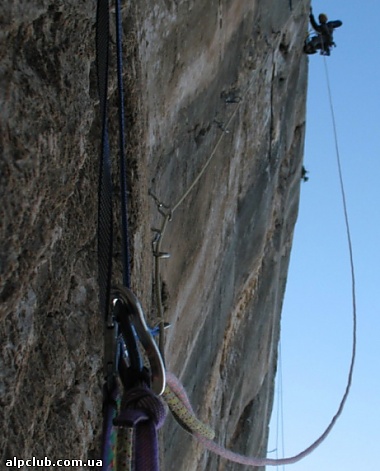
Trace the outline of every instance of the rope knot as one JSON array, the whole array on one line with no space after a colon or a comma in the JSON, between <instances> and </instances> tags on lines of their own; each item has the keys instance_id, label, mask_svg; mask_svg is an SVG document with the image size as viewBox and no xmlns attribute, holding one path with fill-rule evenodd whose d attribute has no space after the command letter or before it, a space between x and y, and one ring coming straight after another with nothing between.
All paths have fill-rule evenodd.
<instances>
[{"instance_id":1,"label":"rope knot","mask_svg":"<svg viewBox=\"0 0 380 471\"><path fill-rule=\"evenodd\" d=\"M114 420L114 425L132 427L136 426L139 423L149 421L153 421L154 425L157 430L163 425L166 417L166 409L164 404L159 397L154 394L151 390L145 387L136 387L127 391L124 395L122 402L122 408L118 416Z\"/></svg>"}]
</instances>

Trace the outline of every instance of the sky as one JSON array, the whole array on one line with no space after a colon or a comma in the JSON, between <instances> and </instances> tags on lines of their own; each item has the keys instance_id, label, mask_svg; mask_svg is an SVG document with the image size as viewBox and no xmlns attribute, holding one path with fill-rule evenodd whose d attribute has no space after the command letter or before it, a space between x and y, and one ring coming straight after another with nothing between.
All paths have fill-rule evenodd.
<instances>
[{"instance_id":1,"label":"sky","mask_svg":"<svg viewBox=\"0 0 380 471\"><path fill-rule=\"evenodd\" d=\"M347 381L352 341L352 303L349 258L336 160L335 145L323 56L314 55L309 58L309 74L304 164L309 173L309 182L302 183L300 209L295 231L281 324L281 360L282 382L277 375L277 390L272 417L269 450L278 449L267 456L292 456L313 442L324 430L337 409ZM370 0L365 2L341 0L327 1L314 0L313 13L325 12L330 20L341 19L344 25L334 33L337 46L326 60L330 81L351 230L356 274L358 329L357 357L352 389L342 416L324 444L310 456L295 465L267 469L299 471L350 471L380 469L376 456L380 441L380 313L379 286L380 196L380 136L379 121L380 99L380 73L379 34L380 2Z\"/></svg>"}]
</instances>

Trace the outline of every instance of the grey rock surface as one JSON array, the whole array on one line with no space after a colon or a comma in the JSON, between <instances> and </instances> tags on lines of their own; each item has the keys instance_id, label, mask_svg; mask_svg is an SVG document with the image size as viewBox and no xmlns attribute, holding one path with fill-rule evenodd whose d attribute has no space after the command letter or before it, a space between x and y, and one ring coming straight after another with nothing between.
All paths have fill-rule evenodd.
<instances>
[{"instance_id":1,"label":"grey rock surface","mask_svg":"<svg viewBox=\"0 0 380 471\"><path fill-rule=\"evenodd\" d=\"M281 310L295 221L297 217L304 141L307 61L301 50L307 26L309 1L301 0L290 2L174 1L152 2L131 2L123 7L125 74L132 251L132 286L153 323L156 313L153 291L152 229L163 222L148 189L167 205L172 207L192 184L222 136L221 142L205 172L175 212L161 244L172 257L162 262L161 283L165 298L165 319L172 324L166 337L166 367L181 378L200 417L215 428L218 442L241 453L265 456L272 403ZM98 309L96 247L97 175L100 137L94 51L96 2L42 1L31 3L3 1L0 7L0 170L1 188L0 227L1 248L0 271L0 376L1 458L38 456L84 460L98 457L102 415L102 325ZM162 434L163 470L245 470L205 452L169 417ZM110 120L115 123L116 111L115 78L110 81ZM117 249L115 255L115 282L121 281ZM112 134L112 148L116 150L116 137Z\"/></svg>"}]
</instances>

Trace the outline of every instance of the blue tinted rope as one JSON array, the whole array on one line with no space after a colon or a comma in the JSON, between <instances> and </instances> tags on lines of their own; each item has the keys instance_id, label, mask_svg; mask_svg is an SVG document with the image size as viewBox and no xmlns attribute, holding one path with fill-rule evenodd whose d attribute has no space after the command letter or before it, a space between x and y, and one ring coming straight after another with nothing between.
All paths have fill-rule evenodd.
<instances>
[{"instance_id":1,"label":"blue tinted rope","mask_svg":"<svg viewBox=\"0 0 380 471\"><path fill-rule=\"evenodd\" d=\"M108 0L99 0L97 10L97 27L96 38L98 81L98 85L102 126L102 135L101 152L99 168L98 216L98 270L100 298L100 309L106 323L108 317L111 281L112 265L113 229L112 200L112 184L110 152L108 129L107 102L108 76L109 48L108 49L109 26Z\"/></svg>"},{"instance_id":2,"label":"blue tinted rope","mask_svg":"<svg viewBox=\"0 0 380 471\"><path fill-rule=\"evenodd\" d=\"M123 75L122 37L121 9L120 0L116 0L115 8L116 12L116 39L117 61L118 94L119 104L118 108L119 116L119 150L120 172L120 187L121 209L122 233L122 254L123 276L123 285L130 288L130 260L129 249L128 226L128 197L126 172L125 139L125 125L124 102Z\"/></svg>"}]
</instances>

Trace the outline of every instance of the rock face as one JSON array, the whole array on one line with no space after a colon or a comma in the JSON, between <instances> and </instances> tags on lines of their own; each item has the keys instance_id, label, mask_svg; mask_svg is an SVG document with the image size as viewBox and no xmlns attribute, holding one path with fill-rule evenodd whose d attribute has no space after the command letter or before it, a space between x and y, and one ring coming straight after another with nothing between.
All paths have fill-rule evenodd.
<instances>
[{"instance_id":1,"label":"rock face","mask_svg":"<svg viewBox=\"0 0 380 471\"><path fill-rule=\"evenodd\" d=\"M166 338L166 366L181 378L200 417L216 429L217 442L244 454L265 456L272 402L281 310L294 225L297 217L304 137L307 61L301 50L307 25L308 1L235 2L228 0L202 2L161 0L153 2L130 2L123 9L126 73L125 77L132 244L132 286L153 322L156 311L153 290L152 228L163 223L149 190L172 209L195 181L194 186L175 211L162 240L162 249L171 253L171 259L161 262L161 287L165 300L165 320L172 324ZM22 2L2 2L0 9L0 82L1 214L0 318L1 352L1 459L34 457L85 459L98 457L102 415L102 324L98 309L96 249L97 176L100 135L95 69L95 2L55 2L42 0L33 6ZM163 432L163 470L243 470L203 451L169 418ZM116 117L115 78L110 81L110 122ZM121 279L115 250L115 283ZM205 163L210 162L201 177L195 182ZM110 142L116 150L116 137Z\"/></svg>"}]
</instances>

